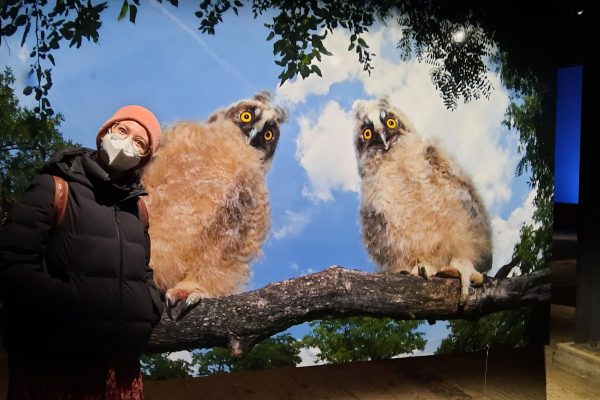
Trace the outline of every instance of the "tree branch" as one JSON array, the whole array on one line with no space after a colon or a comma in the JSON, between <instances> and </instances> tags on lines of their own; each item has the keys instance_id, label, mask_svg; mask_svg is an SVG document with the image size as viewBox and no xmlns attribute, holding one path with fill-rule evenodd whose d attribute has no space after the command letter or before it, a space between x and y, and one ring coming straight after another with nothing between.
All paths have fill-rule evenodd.
<instances>
[{"instance_id":1,"label":"tree branch","mask_svg":"<svg viewBox=\"0 0 600 400\"><path fill-rule=\"evenodd\" d=\"M337 267L332 267L320 272L271 284L261 289L227 297L204 299L179 322L173 322L165 314L153 332L146 350L151 353L210 347L229 347L233 355L240 356L246 353L259 341L294 325L317 319L363 315L367 316L406 319L446 320L451 319L475 319L493 312L549 301L551 290L549 269L507 279L488 278L482 287L472 290L465 307L459 306L460 289L458 280L438 278L425 279L403 274L371 273Z\"/></svg>"}]
</instances>

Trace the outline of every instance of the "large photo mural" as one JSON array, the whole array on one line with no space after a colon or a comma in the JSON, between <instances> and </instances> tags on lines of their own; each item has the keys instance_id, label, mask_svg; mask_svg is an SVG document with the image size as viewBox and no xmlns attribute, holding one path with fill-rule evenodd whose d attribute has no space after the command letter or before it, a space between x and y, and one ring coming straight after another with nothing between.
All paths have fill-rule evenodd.
<instances>
[{"instance_id":1,"label":"large photo mural","mask_svg":"<svg viewBox=\"0 0 600 400\"><path fill-rule=\"evenodd\" d=\"M541 111L540 83L532 79L517 88L512 72L503 68L505 59L491 41L481 94L450 95L450 89L435 78L436 64L417 48L407 51L408 31L393 17L375 20L360 36L358 53L351 32L341 25L321 31L324 50L310 75L285 76L272 47L279 37L268 37L277 9L255 16L249 6L226 14L211 36L200 31L196 5L147 2L136 8L135 24L117 18L120 7L112 7L104 14L98 43L84 43L79 48L64 46L53 52L52 86L47 97L54 111L63 117L58 128L64 139L92 148L96 147L94 132L113 111L126 104L141 104L156 113L163 130L162 147L141 178L147 191L155 280L165 294L170 330L194 315L193 308L205 299L252 291L276 283L321 272L332 266L372 273L405 273L418 284L445 279L460 282L456 310L473 300L473 292L510 263L509 276L526 274L543 267L548 257L553 176L531 125ZM544 310L534 307L519 307L472 320L457 318L377 318L368 315L324 316L293 325L262 340L240 359L225 347L197 348L143 355L142 368L146 379L208 375L245 369L324 364L521 347L539 339ZM21 107L35 108L39 103L21 92L37 80L29 71L34 41L15 35L6 37L1 48L4 86L11 87ZM452 40L456 47L481 33L476 26L454 26ZM369 53L369 69L358 59Z\"/></svg>"}]
</instances>

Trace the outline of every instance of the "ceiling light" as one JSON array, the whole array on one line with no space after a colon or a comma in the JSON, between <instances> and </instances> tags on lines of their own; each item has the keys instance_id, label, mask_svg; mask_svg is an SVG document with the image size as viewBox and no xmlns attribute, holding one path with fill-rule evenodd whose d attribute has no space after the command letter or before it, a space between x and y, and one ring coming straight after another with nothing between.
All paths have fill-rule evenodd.
<instances>
[{"instance_id":1,"label":"ceiling light","mask_svg":"<svg viewBox=\"0 0 600 400\"><path fill-rule=\"evenodd\" d=\"M459 29L459 30L454 33L453 32L452 38L454 42L459 43L463 42L465 40L466 34L464 30L463 29Z\"/></svg>"}]
</instances>

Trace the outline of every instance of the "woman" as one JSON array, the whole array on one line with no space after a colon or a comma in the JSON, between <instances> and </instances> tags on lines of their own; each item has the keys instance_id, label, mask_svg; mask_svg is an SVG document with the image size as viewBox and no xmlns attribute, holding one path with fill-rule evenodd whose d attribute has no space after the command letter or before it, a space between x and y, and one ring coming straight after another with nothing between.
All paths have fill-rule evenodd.
<instances>
[{"instance_id":1,"label":"woman","mask_svg":"<svg viewBox=\"0 0 600 400\"><path fill-rule=\"evenodd\" d=\"M138 197L145 195L138 178L141 168L148 162L159 146L160 126L155 116L144 107L132 105L121 108L103 124L97 135L97 151L84 148L71 148L56 154L13 208L0 232L0 300L4 305L2 316L3 344L9 354L9 399L84 399L142 398L139 358L154 326L160 320L162 305L149 268L150 242L145 224L138 208ZM53 175L63 178L68 184L68 197L64 216L60 222L55 221L55 185Z\"/></svg>"}]
</instances>

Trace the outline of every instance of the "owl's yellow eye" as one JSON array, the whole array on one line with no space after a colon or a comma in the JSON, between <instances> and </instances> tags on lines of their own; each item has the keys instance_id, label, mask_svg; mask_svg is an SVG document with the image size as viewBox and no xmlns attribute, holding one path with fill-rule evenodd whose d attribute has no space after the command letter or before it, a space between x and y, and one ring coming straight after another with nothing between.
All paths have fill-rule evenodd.
<instances>
[{"instance_id":1,"label":"owl's yellow eye","mask_svg":"<svg viewBox=\"0 0 600 400\"><path fill-rule=\"evenodd\" d=\"M363 138L366 140L371 140L372 136L372 130L369 128L368 128L363 131Z\"/></svg>"},{"instance_id":2,"label":"owl's yellow eye","mask_svg":"<svg viewBox=\"0 0 600 400\"><path fill-rule=\"evenodd\" d=\"M246 111L245 111L241 113L240 116L241 121L247 123L251 121L252 120L252 116L250 112Z\"/></svg>"},{"instance_id":3,"label":"owl's yellow eye","mask_svg":"<svg viewBox=\"0 0 600 400\"><path fill-rule=\"evenodd\" d=\"M397 123L395 119L391 118L388 118L386 121L386 126L390 129L395 129L397 127Z\"/></svg>"},{"instance_id":4,"label":"owl's yellow eye","mask_svg":"<svg viewBox=\"0 0 600 400\"><path fill-rule=\"evenodd\" d=\"M274 136L272 132L270 131L266 131L264 134L264 138L266 141L270 141L272 140Z\"/></svg>"}]
</instances>

